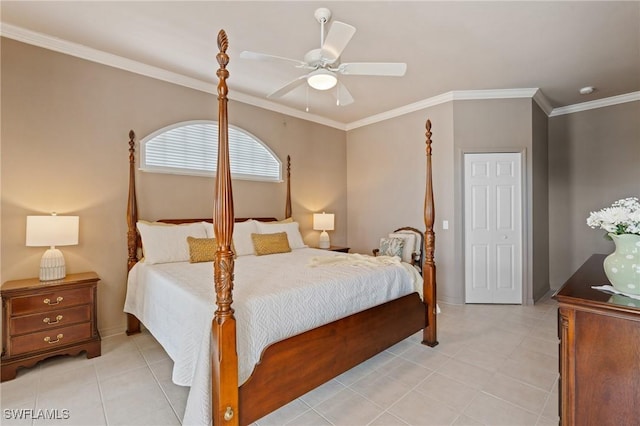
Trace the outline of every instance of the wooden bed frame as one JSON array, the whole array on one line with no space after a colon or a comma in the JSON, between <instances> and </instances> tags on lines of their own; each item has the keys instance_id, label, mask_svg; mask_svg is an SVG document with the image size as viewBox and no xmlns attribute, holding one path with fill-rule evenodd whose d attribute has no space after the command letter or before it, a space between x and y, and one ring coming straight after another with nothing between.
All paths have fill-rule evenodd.
<instances>
[{"instance_id":1,"label":"wooden bed frame","mask_svg":"<svg viewBox=\"0 0 640 426\"><path fill-rule=\"evenodd\" d=\"M417 332L423 330L423 345L434 346L438 344L436 330L436 269L434 260L435 236L433 229L435 214L433 196L431 158L431 121L426 120L426 188L424 208L425 231L425 260L423 268L424 302L416 292L270 345L263 352L260 361L247 381L239 387L238 380L238 357L236 351L236 323L233 307L234 256L231 247L234 224L234 211L228 147L227 79L230 74L226 68L229 61L227 53L228 43L226 33L222 29L218 35L219 52L216 57L220 67L217 71L219 82L217 87L219 108L218 115L218 159L214 195L213 221L217 247L213 264L217 308L212 323L212 419L215 426L249 424ZM135 266L140 241L136 228L138 218L135 190L135 135L132 130L129 134L129 194L127 212L128 234L128 270ZM140 332L140 320L128 313L127 335ZM284 217L291 217L290 178L290 163L288 157L287 172L287 202Z\"/></svg>"}]
</instances>

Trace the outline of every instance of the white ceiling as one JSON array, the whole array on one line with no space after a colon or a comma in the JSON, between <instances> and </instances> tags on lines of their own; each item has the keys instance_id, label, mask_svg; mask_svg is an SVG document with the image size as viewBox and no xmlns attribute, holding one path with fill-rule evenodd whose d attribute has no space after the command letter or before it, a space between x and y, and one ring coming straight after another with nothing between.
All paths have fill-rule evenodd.
<instances>
[{"instance_id":1,"label":"white ceiling","mask_svg":"<svg viewBox=\"0 0 640 426\"><path fill-rule=\"evenodd\" d=\"M289 109L303 118L308 101L310 117L346 125L454 91L539 88L549 107L556 108L640 91L640 1L575 2L571 1L540 2L323 1L229 1L117 2L3 1L1 7L2 35L85 57L213 92L216 82L216 39L219 29L225 29L229 38L230 72L229 85L231 97L268 107ZM266 99L266 95L306 72L286 64L239 59L239 52L247 50L297 59L320 45L320 27L313 14L318 7L330 7L334 19L356 26L357 31L340 58L342 62L407 62L408 68L405 77L340 76L356 101L349 106L337 106L331 94L300 87L277 101ZM596 92L586 96L578 95L578 89L584 86L596 86Z\"/></svg>"}]
</instances>

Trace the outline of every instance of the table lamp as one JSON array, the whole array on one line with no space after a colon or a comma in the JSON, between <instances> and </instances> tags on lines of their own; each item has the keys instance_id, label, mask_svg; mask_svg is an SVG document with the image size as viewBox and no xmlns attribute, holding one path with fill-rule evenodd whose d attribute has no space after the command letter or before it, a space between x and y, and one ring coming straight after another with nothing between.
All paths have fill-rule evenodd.
<instances>
[{"instance_id":1,"label":"table lamp","mask_svg":"<svg viewBox=\"0 0 640 426\"><path fill-rule=\"evenodd\" d=\"M57 216L55 213L49 216L27 216L26 237L26 246L33 246L38 247L47 246L51 247L44 254L41 260L39 277L41 281L46 281L62 279L66 276L65 260L61 251L55 248L57 246L78 245L79 216Z\"/></svg>"},{"instance_id":2,"label":"table lamp","mask_svg":"<svg viewBox=\"0 0 640 426\"><path fill-rule=\"evenodd\" d=\"M319 243L318 247L322 249L328 249L330 246L330 239L328 233L325 231L330 231L334 230L334 214L328 214L324 212L322 214L313 214L313 229L322 231L319 238Z\"/></svg>"}]
</instances>

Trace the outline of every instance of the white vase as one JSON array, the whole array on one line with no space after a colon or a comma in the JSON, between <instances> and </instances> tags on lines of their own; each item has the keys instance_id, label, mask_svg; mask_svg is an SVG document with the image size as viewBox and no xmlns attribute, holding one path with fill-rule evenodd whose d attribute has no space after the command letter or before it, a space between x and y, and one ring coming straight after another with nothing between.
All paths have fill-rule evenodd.
<instances>
[{"instance_id":1,"label":"white vase","mask_svg":"<svg viewBox=\"0 0 640 426\"><path fill-rule=\"evenodd\" d=\"M609 234L615 244L615 251L604 259L604 267L605 273L614 288L622 292L636 295L640 295L640 235L632 234L623 234L619 235L613 234Z\"/></svg>"}]
</instances>

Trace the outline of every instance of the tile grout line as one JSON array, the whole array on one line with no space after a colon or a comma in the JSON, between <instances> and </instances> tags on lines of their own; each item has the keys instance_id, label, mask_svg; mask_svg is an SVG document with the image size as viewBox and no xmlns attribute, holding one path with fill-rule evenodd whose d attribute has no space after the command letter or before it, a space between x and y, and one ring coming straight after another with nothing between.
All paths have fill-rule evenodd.
<instances>
[{"instance_id":1,"label":"tile grout line","mask_svg":"<svg viewBox=\"0 0 640 426\"><path fill-rule=\"evenodd\" d=\"M409 423L406 422L402 419L398 417L398 416L388 412L389 411L385 410L381 413L370 422L366 426L370 425L381 417L386 414L393 417L394 418L401 422L405 425L410 426Z\"/></svg>"},{"instance_id":2,"label":"tile grout line","mask_svg":"<svg viewBox=\"0 0 640 426\"><path fill-rule=\"evenodd\" d=\"M493 374L499 373L516 381L520 383L541 391L546 392L550 392L549 390L536 386L532 384L519 379L519 378L508 375L497 370L493 371L487 370L486 368L458 358L450 357L458 362L474 367L479 368L488 373ZM455 379L444 373L440 373L451 379ZM517 362L521 365L522 363ZM541 369L536 369L539 370Z\"/></svg>"},{"instance_id":3,"label":"tile grout line","mask_svg":"<svg viewBox=\"0 0 640 426\"><path fill-rule=\"evenodd\" d=\"M552 405L557 387L557 376L551 389L546 389L523 380L523 378L530 377L530 372L523 370L521 375L513 376L502 371L499 366L494 370L474 364L472 357L467 356L467 360L456 358L456 355L468 349L491 356L486 346L476 347L478 341L461 341L457 338L450 342L452 351L448 352L439 351L440 348L434 348L438 353L438 357L443 357L444 361L431 362L432 366L426 366L421 363L432 361L429 357L422 356L427 354L423 354L414 348L423 346L415 339L406 340L404 344L397 347L399 353L386 351L387 355L376 362L369 365L369 370L365 375L360 375L367 370L356 371L352 376L348 377L351 382L347 387L344 382L337 381L344 389L348 389L356 395L367 401L375 407L381 408L381 412L377 413L373 410L374 417L366 424L374 424L387 416L387 420L397 419L394 423L401 424L406 424L406 420L401 418L396 414L389 412L394 407L398 407L399 402L408 396L415 398L420 398L425 397L435 401L439 401L433 398L432 393L428 393L420 390L419 387L429 380L432 380L435 374L440 374L444 378L463 384L473 390L470 398L465 402L466 398L459 400L463 403L458 405L461 409L456 408L446 403L439 403L451 410L454 415L451 424L455 424L466 418L482 423L482 421L464 412L467 408L480 398L489 397L522 411L522 413L527 413L531 414L532 425L544 424L554 420ZM390 377L395 377L392 372L385 374L385 370L393 363L398 361L407 362L406 366L410 371L411 365L429 370L429 374L425 377L421 379L414 386L408 385L406 392L403 392L401 387L397 397L387 399L380 401L388 405L387 409L382 409L382 406L354 389L357 383L373 374L380 375L387 375ZM495 379L498 375L501 375L515 384L522 385L525 390L535 390L545 393L537 395L535 399L543 400L540 410L533 410L525 408L516 402L512 402L493 394L491 390L483 390L489 385L490 381ZM156 353L155 349L148 347L150 353L145 355L145 351L141 348L147 344L151 344L150 340L143 339L134 341L138 353L142 356L144 363L140 368L145 367L151 373L157 386L158 385L165 398L164 403L167 403L180 423L176 407L180 407L179 400L176 400L176 405L172 404L169 395L172 391L171 383L164 381L166 386L162 385L158 377L164 377L164 369L156 372L153 366L158 364L161 361L154 361ZM469 385L459 379L450 376L445 372L440 371L440 367L453 360L464 365L468 365L490 374L488 380L483 382L480 387ZM524 346L535 344L539 340L541 344L553 340L539 337L539 334L548 328L552 328L554 322L545 320L543 325L529 329L518 346L516 347L532 354L551 356L547 353L533 350ZM47 377L42 374L48 366L39 365L33 369L37 369L33 382L34 392L34 396L32 400L32 408L37 409L41 403L46 403L48 392L44 388ZM316 421L332 425L339 424L331 421L315 408L320 404L329 398L324 398L320 403L313 406L308 402L300 398L299 401L304 405L300 407L304 410L302 413L288 419L286 424L294 424L302 419L304 415L310 416L317 415ZM93 363L93 373L97 379L102 414L107 425L109 425L109 421L105 401L108 389L99 378L99 364ZM512 358L513 352L506 356L518 364L526 365L531 363L525 361L529 358L525 352L518 354L522 356L518 362ZM495 321L491 318L496 315L484 315L488 318L487 323L487 328L495 327ZM543 361L538 368L533 369L534 375L547 370L543 368L545 363ZM29 422L23 424L39 425L43 422L33 419ZM549 319L556 316L555 310L551 310L546 314ZM498 351L497 355L503 356L507 351ZM113 366L114 371L121 367L118 365ZM370 392L365 388L361 388L361 392ZM510 394L505 393L504 396L510 398ZM257 421L254 426L261 425ZM552 335L548 332L546 337ZM475 335L472 332L467 335ZM551 349L547 344L543 345ZM409 359L410 354L413 359ZM371 392L370 396L375 396ZM96 420L99 416L100 415L96 415ZM551 373L548 378L551 379ZM553 370L548 370L549 373ZM264 426L265 422L261 424Z\"/></svg>"},{"instance_id":4,"label":"tile grout line","mask_svg":"<svg viewBox=\"0 0 640 426\"><path fill-rule=\"evenodd\" d=\"M415 387L410 390L410 392L415 392L426 397L431 398L427 395L426 395L417 388L424 382L432 376L436 374L439 374L448 379L456 382L473 389L478 393L481 392L481 389L477 389L472 386L457 379L449 376L439 371L439 368L443 366L441 364L440 367L436 369L432 370L432 373L419 382ZM457 411L457 415L452 424L461 416L467 414L464 414L464 410L470 405L477 396L476 394L462 409L459 410L452 406L445 403L444 404L453 411ZM463 362L454 357L464 349L469 347L469 343L464 343L456 352L455 350L455 355L448 355L444 353L440 352L441 355L449 358L443 364L443 365L452 360ZM408 395L404 395L394 402L389 408L393 407L399 400L407 396ZM405 358L401 358L407 361L412 362ZM386 409L385 412L389 412ZM394 414L388 413L392 415Z\"/></svg>"},{"instance_id":5,"label":"tile grout line","mask_svg":"<svg viewBox=\"0 0 640 426\"><path fill-rule=\"evenodd\" d=\"M478 389L474 387L442 372L436 371L436 373L440 374L450 380L452 380L472 388L476 390L476 395L461 409L458 418L461 414L467 416L481 423L482 421L468 414L465 414L465 410L471 405L474 400L478 398L481 393L505 402L514 407L535 415L535 413L528 409L519 405L504 399L487 391L484 390L484 385ZM504 374L497 371L491 372L482 367L455 358L456 361L481 369L486 372L491 374L491 379L497 374ZM541 389L511 377L512 376L504 375L507 377L546 393L545 404L550 392ZM418 390L415 390L421 394L427 396ZM541 410L541 413L544 408L544 403Z\"/></svg>"},{"instance_id":6,"label":"tile grout line","mask_svg":"<svg viewBox=\"0 0 640 426\"><path fill-rule=\"evenodd\" d=\"M516 404L498 396L492 394L483 390L480 391L480 392L490 397L497 399L506 403L511 406L519 409L539 417L539 413L535 413L535 412L529 409L522 407L517 404Z\"/></svg>"},{"instance_id":7,"label":"tile grout line","mask_svg":"<svg viewBox=\"0 0 640 426\"><path fill-rule=\"evenodd\" d=\"M38 378L36 384L36 391L33 405L34 413L36 409L37 411L39 396L40 398L40 393L42 373L42 366L40 362L38 362L37 367L37 372ZM31 425L34 426L35 421L32 417L31 421Z\"/></svg>"},{"instance_id":8,"label":"tile grout line","mask_svg":"<svg viewBox=\"0 0 640 426\"><path fill-rule=\"evenodd\" d=\"M292 418L285 423L285 425L287 425L296 420L300 418L304 415L309 412L313 412L325 420L331 425L334 426L332 422L319 412L315 410L312 406L305 401L300 397L295 399L299 401L308 407L308 409L296 416ZM260 418L258 421L254 422L255 425L260 426L259 423Z\"/></svg>"},{"instance_id":9,"label":"tile grout line","mask_svg":"<svg viewBox=\"0 0 640 426\"><path fill-rule=\"evenodd\" d=\"M550 391L548 394L537 421L537 423L540 423L540 420L543 418L547 418L545 417L544 416L544 412L546 407L553 395L553 391ZM554 383L554 387L557 387L558 383L558 378L556 378L556 380Z\"/></svg>"},{"instance_id":10,"label":"tile grout line","mask_svg":"<svg viewBox=\"0 0 640 426\"><path fill-rule=\"evenodd\" d=\"M420 393L418 394L423 395L417 388L421 384L435 374L436 374L436 370L431 370L431 373L419 382L407 392L400 397L395 400L390 406L384 409L384 413L387 413L397 418L397 416L390 412L388 410L396 405L400 401L404 398L408 396L410 393L415 392ZM400 418L402 422L409 424L403 420L405 419ZM451 408L450 406L447 407Z\"/></svg>"},{"instance_id":11,"label":"tile grout line","mask_svg":"<svg viewBox=\"0 0 640 426\"><path fill-rule=\"evenodd\" d=\"M161 391L174 414L180 425L182 425L182 419L171 401L164 388L161 384L157 376L154 371L151 367L149 361L142 350L138 345L136 341L134 341L138 350L143 358L145 362L147 368L150 372Z\"/></svg>"},{"instance_id":12,"label":"tile grout line","mask_svg":"<svg viewBox=\"0 0 640 426\"><path fill-rule=\"evenodd\" d=\"M107 414L107 409L106 411L104 396L100 378L99 378L95 362L92 365L93 369L96 379L98 389L100 396L101 406L105 423L105 425L109 426L109 420Z\"/></svg>"}]
</instances>

